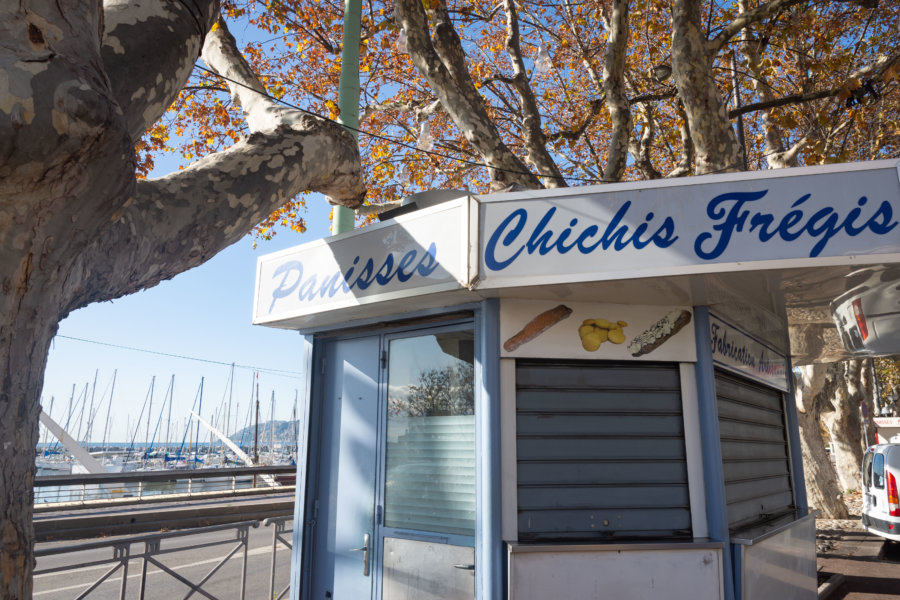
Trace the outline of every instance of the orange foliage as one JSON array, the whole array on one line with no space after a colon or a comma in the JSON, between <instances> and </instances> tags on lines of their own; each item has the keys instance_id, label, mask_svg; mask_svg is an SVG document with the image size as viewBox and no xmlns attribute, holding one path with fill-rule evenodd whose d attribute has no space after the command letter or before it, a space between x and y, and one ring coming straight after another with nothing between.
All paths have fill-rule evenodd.
<instances>
[{"instance_id":1,"label":"orange foliage","mask_svg":"<svg viewBox=\"0 0 900 600\"><path fill-rule=\"evenodd\" d=\"M800 165L900 156L898 133L898 69L896 65L877 80L853 80L850 74L881 56L896 53L900 43L900 4L882 1L871 9L852 2L810 1L748 28L762 58L760 73L776 98L820 90L835 90L824 98L773 108L771 117L787 147L805 137L809 140L797 157ZM486 192L490 179L481 159L435 102L436 97L397 43L400 32L393 21L391 1L375 0L363 3L361 54L360 146L366 171L369 203L388 202L421 189L465 187L475 192ZM573 3L527 0L518 3L522 51L539 105L550 152L570 186L600 181L606 159L610 121L607 110L591 110L604 100L601 84L609 0L583 0ZM253 32L243 52L273 97L331 119L336 118L344 0L225 0L222 7L234 33ZM650 124L642 115L650 115L655 133L649 156L655 169L664 175L679 163L683 152L678 105L672 80L657 81L652 67L671 62L671 19L668 0L632 0L626 76L628 98L653 97L639 114L633 105L634 143ZM138 143L139 173L145 176L159 152L178 152L186 162L233 145L246 131L239 109L231 104L224 82L197 70L169 113ZM511 77L510 59L505 46L506 17L496 0L455 0L447 2L466 55L469 73L484 100L488 112L510 149L524 157L521 114L516 93L505 78ZM734 83L731 66L734 59L742 106L758 101L746 58L735 38L713 57L711 73L733 108ZM768 168L763 142L767 127L759 111L743 115L749 169ZM280 223L302 233L304 196L293 199L258 227L255 234L266 239ZM708 36L713 37L740 12L738 2L706 3ZM435 141L432 153L417 149L419 123L428 121ZM532 63L540 46L548 48L553 66L547 73L534 73ZM630 160L625 179L638 179L643 175ZM426 8L445 0L424 0Z\"/></svg>"}]
</instances>

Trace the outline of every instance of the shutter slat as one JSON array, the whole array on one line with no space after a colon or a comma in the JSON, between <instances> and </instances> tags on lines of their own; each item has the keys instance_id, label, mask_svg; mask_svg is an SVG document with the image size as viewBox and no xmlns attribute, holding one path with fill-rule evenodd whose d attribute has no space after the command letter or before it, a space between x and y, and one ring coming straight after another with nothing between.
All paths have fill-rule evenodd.
<instances>
[{"instance_id":1,"label":"shutter slat","mask_svg":"<svg viewBox=\"0 0 900 600\"><path fill-rule=\"evenodd\" d=\"M728 524L731 531L755 525L791 510L794 503L792 490L781 392L768 388L717 369L715 379L725 486Z\"/></svg>"},{"instance_id":2,"label":"shutter slat","mask_svg":"<svg viewBox=\"0 0 900 600\"><path fill-rule=\"evenodd\" d=\"M677 364L647 363L516 361L519 541L599 541L639 538L681 538L690 535L690 515L679 370Z\"/></svg>"}]
</instances>

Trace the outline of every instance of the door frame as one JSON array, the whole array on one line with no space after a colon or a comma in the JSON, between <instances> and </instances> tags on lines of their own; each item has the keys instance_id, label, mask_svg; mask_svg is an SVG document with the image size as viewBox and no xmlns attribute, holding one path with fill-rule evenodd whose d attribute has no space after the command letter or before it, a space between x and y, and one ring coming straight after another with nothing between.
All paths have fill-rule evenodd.
<instances>
[{"instance_id":1,"label":"door frame","mask_svg":"<svg viewBox=\"0 0 900 600\"><path fill-rule=\"evenodd\" d=\"M320 399L323 373L321 367L325 342L378 334L384 337L466 323L472 323L475 342L475 367L474 371L476 476L475 599L505 598L505 546L501 538L500 457L500 365L499 299L488 299L483 302L423 311L410 315L402 315L402 322L393 324L380 318L362 322L355 330L321 331L300 331L303 337L301 366L304 374L300 419L304 419L305 426L299 428L297 480L291 565L291 600L309 599L313 549L314 504L318 494L318 472L321 456L321 428L317 426L322 418ZM382 457L379 457L376 476L381 480ZM376 599L381 590L379 572L376 587ZM377 548L373 556L373 565L381 553ZM471 316L459 316L461 311L467 311ZM435 319L442 315L450 316L447 320Z\"/></svg>"}]
</instances>

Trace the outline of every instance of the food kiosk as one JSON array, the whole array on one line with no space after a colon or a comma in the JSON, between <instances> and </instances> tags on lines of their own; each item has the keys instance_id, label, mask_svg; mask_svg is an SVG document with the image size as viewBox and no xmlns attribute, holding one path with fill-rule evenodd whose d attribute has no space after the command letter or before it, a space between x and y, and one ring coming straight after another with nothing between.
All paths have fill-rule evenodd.
<instances>
[{"instance_id":1,"label":"food kiosk","mask_svg":"<svg viewBox=\"0 0 900 600\"><path fill-rule=\"evenodd\" d=\"M815 521L807 506L792 385L792 340L804 361L820 358L839 336L828 309L847 276L864 266L900 264L900 183L897 160L489 195L441 194L439 202L412 197L398 216L365 228L259 258L253 322L301 332L304 381L292 558L292 599L452 599L644 598L727 599L816 598Z\"/></svg>"}]
</instances>

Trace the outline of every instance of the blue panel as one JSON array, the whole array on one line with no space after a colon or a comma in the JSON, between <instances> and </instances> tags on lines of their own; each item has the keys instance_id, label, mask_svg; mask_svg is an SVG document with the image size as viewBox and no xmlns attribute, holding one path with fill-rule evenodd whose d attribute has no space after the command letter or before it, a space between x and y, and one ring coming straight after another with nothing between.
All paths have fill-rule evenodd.
<instances>
[{"instance_id":1,"label":"blue panel","mask_svg":"<svg viewBox=\"0 0 900 600\"><path fill-rule=\"evenodd\" d=\"M726 549L730 547L730 540L727 517L723 462L720 442L715 379L710 342L709 312L707 307L694 307L694 321L697 350L696 377L697 381L700 434L701 439L705 494L709 535L712 540L725 542ZM732 553L726 550L723 554L724 591L726 600L735 600L735 594Z\"/></svg>"},{"instance_id":2,"label":"blue panel","mask_svg":"<svg viewBox=\"0 0 900 600\"><path fill-rule=\"evenodd\" d=\"M499 300L489 299L484 302L476 313L475 329L476 345L475 379L477 392L476 399L476 452L479 459L477 465L477 496L480 501L478 513L479 517L476 543L476 598L482 600L492 600L506 597L504 587L505 580L504 561L505 556L501 534L500 405L500 367Z\"/></svg>"},{"instance_id":3,"label":"blue panel","mask_svg":"<svg viewBox=\"0 0 900 600\"><path fill-rule=\"evenodd\" d=\"M291 587L290 596L291 600L299 600L301 596L301 588L303 581L303 561L304 545L307 541L305 528L306 516L306 499L307 495L310 417L310 403L314 343L312 336L305 336L302 343L301 366L303 381L299 402L297 417L303 425L298 428L296 488L291 563Z\"/></svg>"},{"instance_id":4,"label":"blue panel","mask_svg":"<svg viewBox=\"0 0 900 600\"><path fill-rule=\"evenodd\" d=\"M809 509L805 485L799 428L795 398L794 376L789 375L788 380L789 389L785 396L785 412L787 427L787 433L793 479L792 483L794 491L795 503L799 510L800 515L806 515ZM788 356L788 373L792 374L792 365Z\"/></svg>"}]
</instances>

